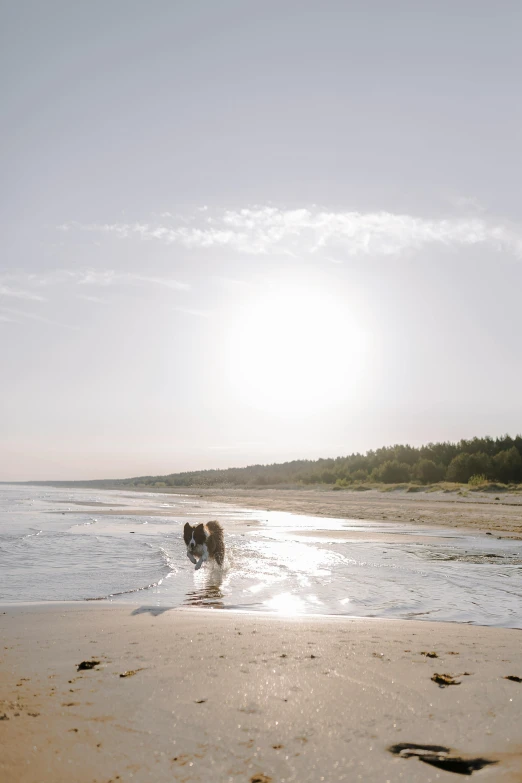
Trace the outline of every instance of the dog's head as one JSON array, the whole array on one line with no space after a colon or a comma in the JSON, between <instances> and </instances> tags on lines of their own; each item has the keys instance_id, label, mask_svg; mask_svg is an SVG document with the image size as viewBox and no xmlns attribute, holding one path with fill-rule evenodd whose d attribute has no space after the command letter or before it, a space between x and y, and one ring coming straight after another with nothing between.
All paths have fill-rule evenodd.
<instances>
[{"instance_id":1,"label":"dog's head","mask_svg":"<svg viewBox=\"0 0 522 783\"><path fill-rule=\"evenodd\" d=\"M205 544L206 536L203 523L193 527L188 521L184 527L184 540L189 550L193 550L199 545Z\"/></svg>"}]
</instances>

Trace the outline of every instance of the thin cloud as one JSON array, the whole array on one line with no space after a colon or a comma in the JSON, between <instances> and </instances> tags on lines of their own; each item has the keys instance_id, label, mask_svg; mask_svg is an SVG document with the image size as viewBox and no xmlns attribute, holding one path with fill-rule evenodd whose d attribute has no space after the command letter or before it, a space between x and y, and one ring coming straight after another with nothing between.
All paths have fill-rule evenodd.
<instances>
[{"instance_id":1,"label":"thin cloud","mask_svg":"<svg viewBox=\"0 0 522 783\"><path fill-rule=\"evenodd\" d=\"M224 288L227 290L237 291L242 289L251 288L252 284L247 281L220 275L216 275L212 278Z\"/></svg>"},{"instance_id":2,"label":"thin cloud","mask_svg":"<svg viewBox=\"0 0 522 783\"><path fill-rule=\"evenodd\" d=\"M20 324L22 322L1 313L0 314L0 322Z\"/></svg>"},{"instance_id":3,"label":"thin cloud","mask_svg":"<svg viewBox=\"0 0 522 783\"><path fill-rule=\"evenodd\" d=\"M208 311L204 311L190 308L175 307L174 310L181 313L186 314L197 317L206 318L210 318L212 314Z\"/></svg>"},{"instance_id":4,"label":"thin cloud","mask_svg":"<svg viewBox=\"0 0 522 783\"><path fill-rule=\"evenodd\" d=\"M69 284L81 286L91 286L107 287L120 284L125 285L149 284L162 286L175 291L184 291L192 289L190 284L167 277L121 272L110 269L88 269L81 270L53 270L38 275L34 274L20 273L5 275L0 279L0 293L38 301L45 301L44 297L37 293L26 291L16 291L4 285L3 281L8 281L36 288L36 289Z\"/></svg>"},{"instance_id":5,"label":"thin cloud","mask_svg":"<svg viewBox=\"0 0 522 783\"><path fill-rule=\"evenodd\" d=\"M18 299L36 301L45 301L45 298L39 295L29 291L13 289L7 286L0 284L0 296L4 296Z\"/></svg>"},{"instance_id":6,"label":"thin cloud","mask_svg":"<svg viewBox=\"0 0 522 783\"><path fill-rule=\"evenodd\" d=\"M96 296L85 295L80 294L76 297L82 300L99 304L107 305L111 304L110 301Z\"/></svg>"},{"instance_id":7,"label":"thin cloud","mask_svg":"<svg viewBox=\"0 0 522 783\"><path fill-rule=\"evenodd\" d=\"M55 271L42 274L31 273L22 271L3 273L0 277L0 287L10 288L10 284L38 289L44 288L58 281L57 277L59 273ZM40 300L45 300L45 297L34 291L25 291L29 299ZM4 283L8 283L7 287Z\"/></svg>"},{"instance_id":8,"label":"thin cloud","mask_svg":"<svg viewBox=\"0 0 522 783\"><path fill-rule=\"evenodd\" d=\"M1 307L2 314L14 315L25 320L32 320L51 325L76 331L78 331L78 327L58 322L37 314L5 307Z\"/></svg>"},{"instance_id":9,"label":"thin cloud","mask_svg":"<svg viewBox=\"0 0 522 783\"><path fill-rule=\"evenodd\" d=\"M59 228L65 231L77 230L110 234L122 239L137 237L145 241L157 240L167 244L176 244L189 249L224 248L246 254L259 255L267 254L292 255L307 253L326 253L335 258L338 252L349 256L392 256L434 245L456 248L484 245L522 255L522 230L517 226L501 222L494 222L478 215L451 217L444 219L432 219L383 211L370 213L350 211L325 211L317 208L286 210L270 206L236 210L226 210L214 216L199 212L193 225L167 225L147 223L65 224Z\"/></svg>"},{"instance_id":10,"label":"thin cloud","mask_svg":"<svg viewBox=\"0 0 522 783\"><path fill-rule=\"evenodd\" d=\"M130 274L126 276L129 282L138 282L149 283L155 285L160 285L178 291L185 291L190 290L191 286L187 283L184 283L173 279L153 276L146 276L135 274Z\"/></svg>"},{"instance_id":11,"label":"thin cloud","mask_svg":"<svg viewBox=\"0 0 522 783\"><path fill-rule=\"evenodd\" d=\"M113 270L88 270L84 272L69 273L71 279L79 285L88 285L109 286L120 283L135 284L143 283L147 284L158 285L174 290L181 291L189 290L191 285L173 279L155 276L151 276L133 273L120 273Z\"/></svg>"}]
</instances>

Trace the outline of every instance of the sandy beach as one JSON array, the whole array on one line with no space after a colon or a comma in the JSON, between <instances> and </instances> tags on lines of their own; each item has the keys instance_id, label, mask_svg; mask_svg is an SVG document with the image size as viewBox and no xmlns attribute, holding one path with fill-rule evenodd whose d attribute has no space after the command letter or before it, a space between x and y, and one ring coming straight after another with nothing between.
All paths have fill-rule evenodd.
<instances>
[{"instance_id":1,"label":"sandy beach","mask_svg":"<svg viewBox=\"0 0 522 783\"><path fill-rule=\"evenodd\" d=\"M98 783L168 781L212 781L240 783L288 783L292 781L445 781L473 771L481 780L522 780L522 683L505 677L522 678L519 631L447 624L336 618L297 618L195 610L178 610L79 603L5 607L1 610L0 727L3 750L0 760L0 778L6 783ZM451 675L455 684L439 685L440 675ZM97 662L92 669L77 669L82 662Z\"/></svg>"},{"instance_id":2,"label":"sandy beach","mask_svg":"<svg viewBox=\"0 0 522 783\"><path fill-rule=\"evenodd\" d=\"M334 491L330 488L292 489L267 488L263 489L244 489L162 488L158 490L149 488L145 491L152 497L173 495L204 499L209 502L262 510L341 519L364 520L438 527L465 528L478 532L504 533L515 539L522 538L522 495L513 493L429 491L408 492L403 490L386 491L374 489L363 491L346 490ZM115 500L114 504L85 502L81 504L96 509L99 514L118 515L121 507ZM160 505L159 500L153 513L158 516L168 516L171 512ZM142 504L137 504L135 508L125 506L125 513L138 515L143 512ZM144 493L144 488L126 489L127 498L132 499L133 495Z\"/></svg>"},{"instance_id":3,"label":"sandy beach","mask_svg":"<svg viewBox=\"0 0 522 783\"><path fill-rule=\"evenodd\" d=\"M129 603L106 600L7 604L0 608L0 780L10 783L147 783L167 781L233 783L304 783L320 781L445 781L472 774L486 781L522 781L522 665L518 571L522 506L516 498L451 498L433 493L378 493L272 490L254 492L112 493L56 492L35 504L35 495L15 488L6 517L22 527L18 535L4 540L13 582L19 591L34 572L57 589L70 582L79 591L124 560L136 570L150 549L152 569L158 546L166 547L173 577L148 590L129 593ZM232 562L218 581L211 567L193 573L179 540L184 519L210 518L209 513L224 520ZM389 610L415 619L379 619ZM472 625L478 616L493 626L514 624L512 628ZM452 620L452 614L462 622L428 622L433 617ZM353 526L348 519L369 520Z\"/></svg>"},{"instance_id":4,"label":"sandy beach","mask_svg":"<svg viewBox=\"0 0 522 783\"><path fill-rule=\"evenodd\" d=\"M362 491L344 489L335 492L331 487L297 488L244 488L149 488L122 488L113 487L130 499L136 494L146 493L152 497L173 495L204 499L209 502L269 511L281 511L295 514L342 519L375 521L437 527L464 528L478 532L504 533L515 539L522 538L522 494L511 492L475 492L464 489L452 491L446 490L427 491L420 488L416 491L371 489ZM121 507L115 499L115 504L82 502L84 506L95 507L99 514L118 515ZM135 509L125 505L125 513L140 515L143 507L138 503ZM157 516L168 516L170 512L158 503L154 511Z\"/></svg>"},{"instance_id":5,"label":"sandy beach","mask_svg":"<svg viewBox=\"0 0 522 783\"><path fill-rule=\"evenodd\" d=\"M201 497L210 501L241 505L247 508L256 508L327 517L395 522L413 522L417 525L443 526L455 528L467 528L479 531L506 532L517 538L522 538L522 495L505 493L451 492L417 492L369 490L363 491L320 489L251 489L176 489L177 493Z\"/></svg>"}]
</instances>

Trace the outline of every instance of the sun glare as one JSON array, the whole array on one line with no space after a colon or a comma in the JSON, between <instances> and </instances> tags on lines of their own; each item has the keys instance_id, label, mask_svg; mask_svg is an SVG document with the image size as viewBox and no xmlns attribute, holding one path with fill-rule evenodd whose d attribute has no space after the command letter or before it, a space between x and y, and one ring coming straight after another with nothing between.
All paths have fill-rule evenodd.
<instances>
[{"instance_id":1,"label":"sun glare","mask_svg":"<svg viewBox=\"0 0 522 783\"><path fill-rule=\"evenodd\" d=\"M305 604L303 600L297 596L287 592L276 595L271 599L265 602L270 609L284 615L291 616L299 614L303 612L305 608Z\"/></svg>"},{"instance_id":2,"label":"sun glare","mask_svg":"<svg viewBox=\"0 0 522 783\"><path fill-rule=\"evenodd\" d=\"M254 407L273 412L311 412L340 402L353 400L359 396L365 373L367 341L365 331L362 327L359 314L355 312L336 295L297 287L290 287L268 292L250 302L235 330L235 358L233 370L234 380L242 401Z\"/></svg>"}]
</instances>

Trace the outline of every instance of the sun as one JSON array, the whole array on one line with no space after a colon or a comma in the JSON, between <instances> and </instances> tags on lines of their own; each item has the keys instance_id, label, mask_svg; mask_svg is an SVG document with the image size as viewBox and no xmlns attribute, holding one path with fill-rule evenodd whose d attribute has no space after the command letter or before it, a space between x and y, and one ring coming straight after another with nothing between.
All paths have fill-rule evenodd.
<instances>
[{"instance_id":1,"label":"sun","mask_svg":"<svg viewBox=\"0 0 522 783\"><path fill-rule=\"evenodd\" d=\"M235 387L242 402L255 408L276 413L301 413L312 412L344 401L348 402L358 397L364 381L368 339L358 312L345 300L335 292L323 288L292 284L266 290L251 298L241 309L241 316L235 324L232 370Z\"/></svg>"}]
</instances>

